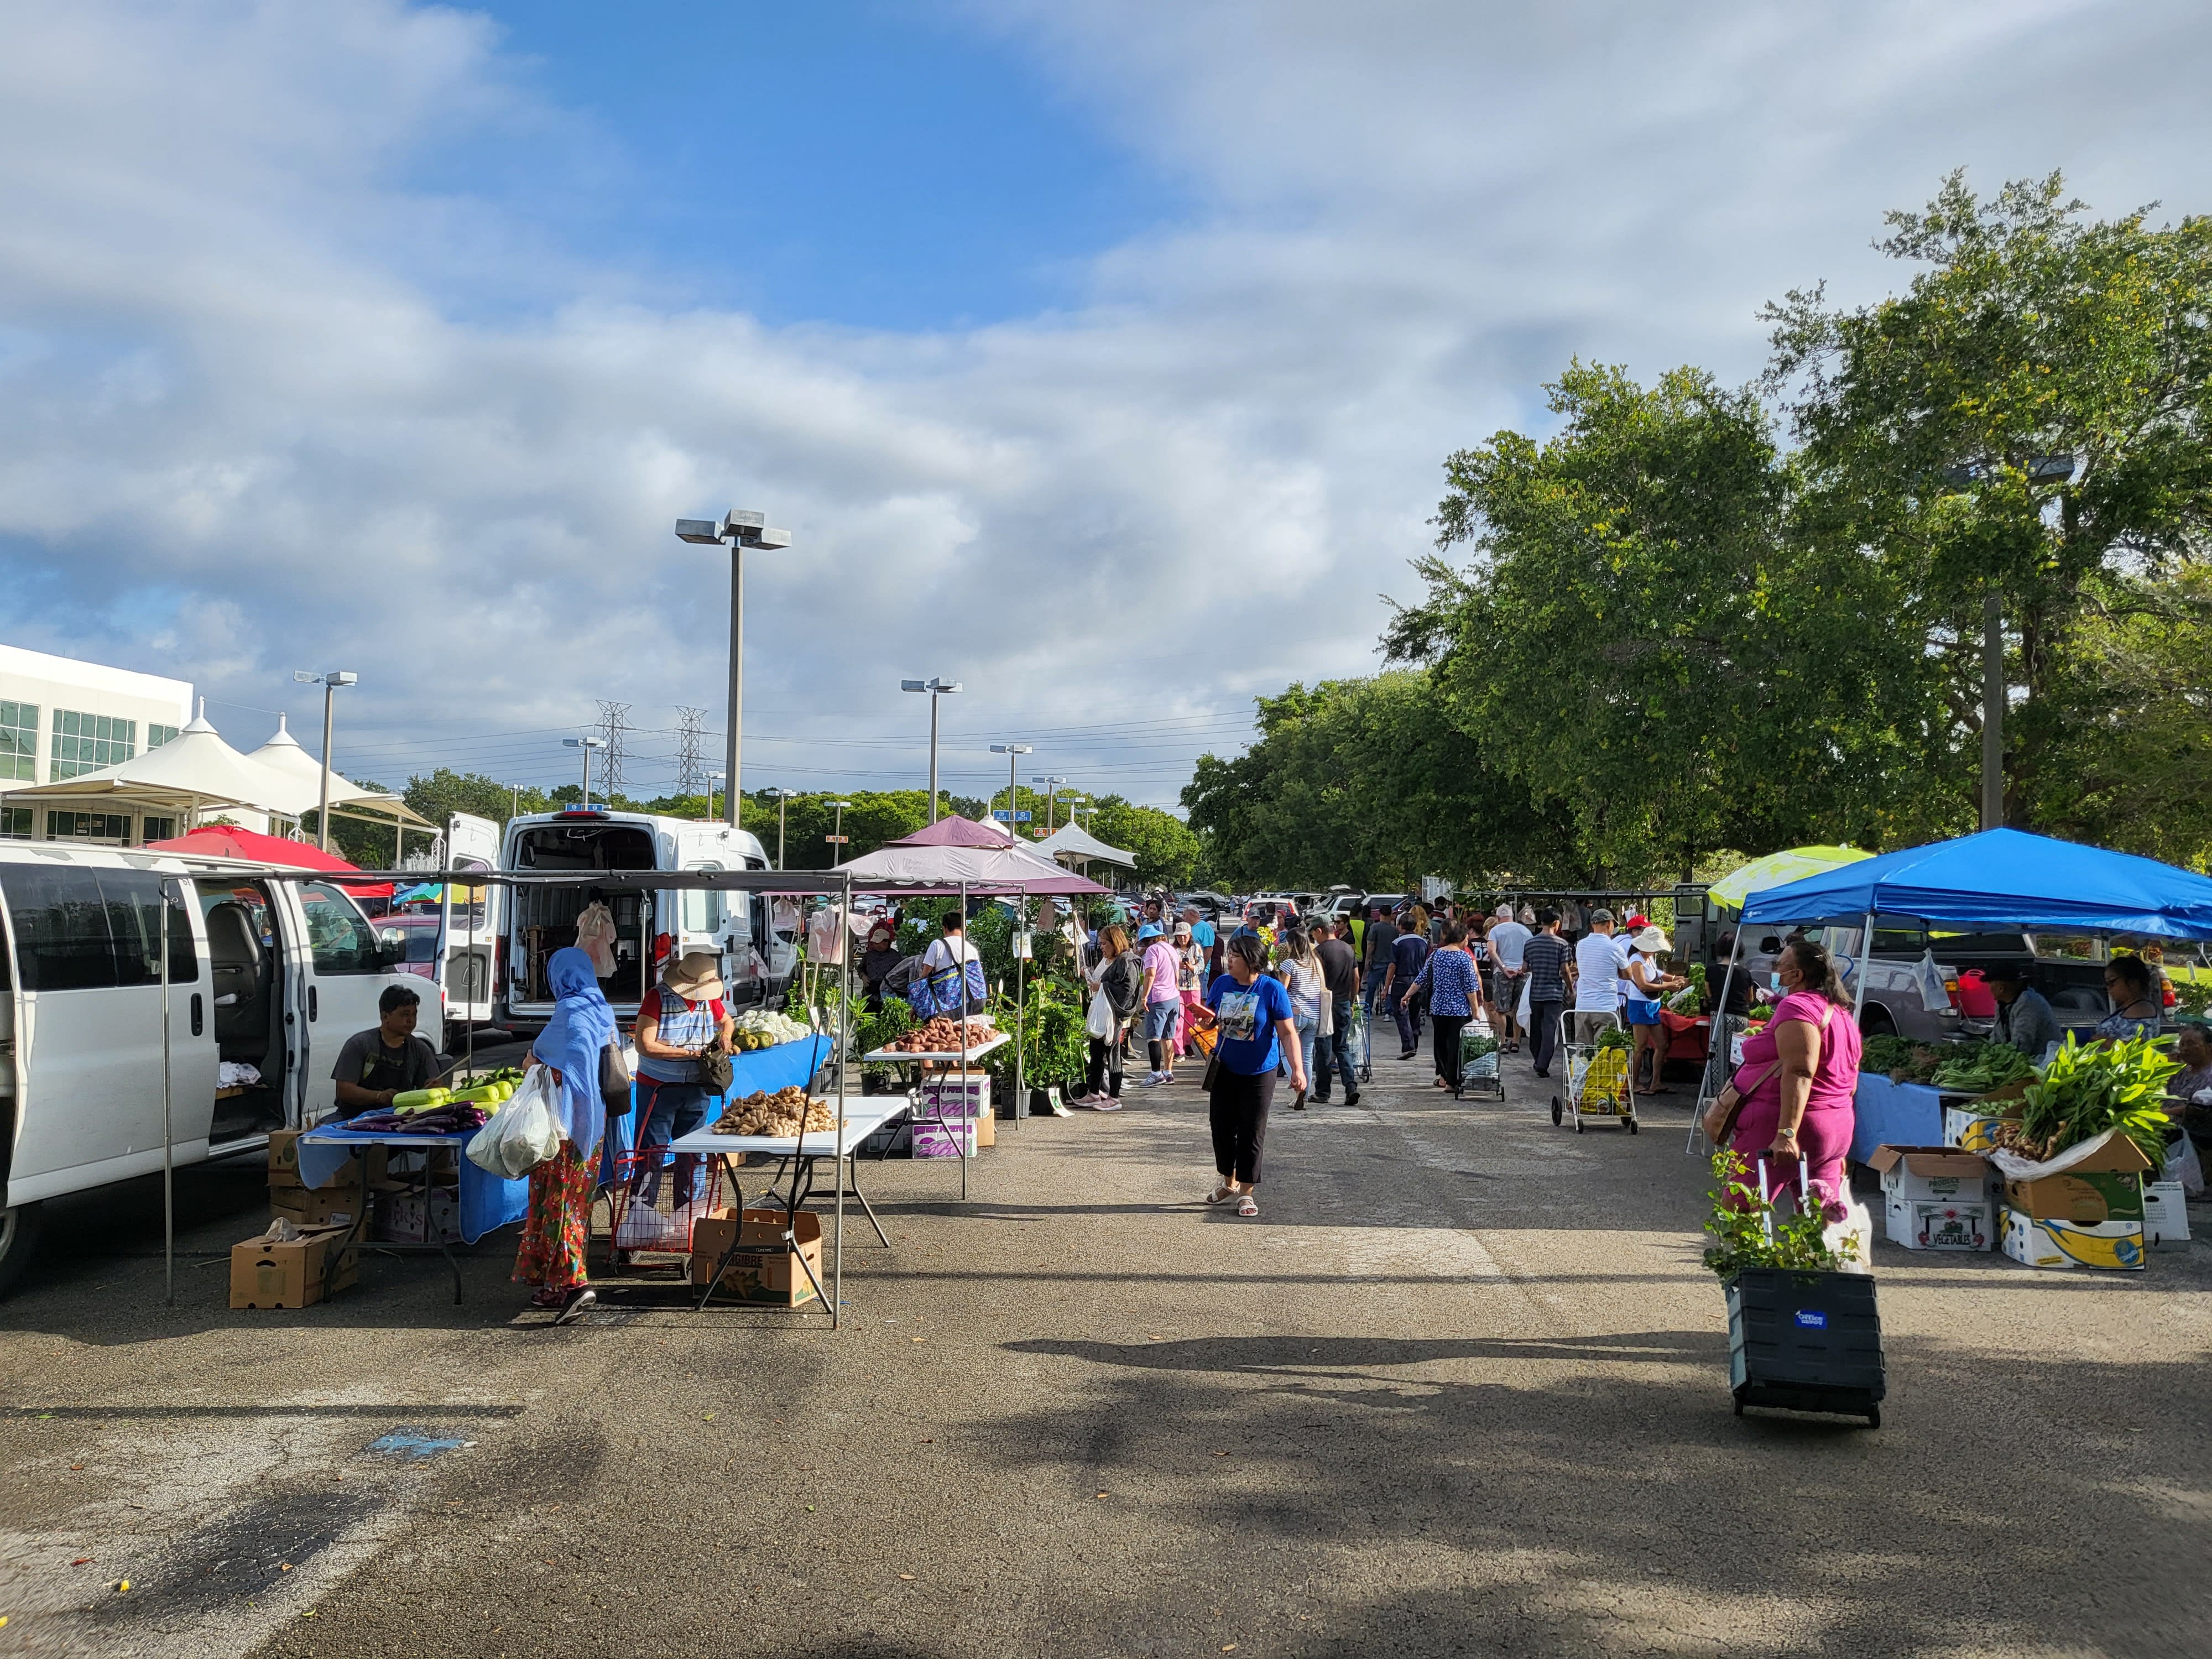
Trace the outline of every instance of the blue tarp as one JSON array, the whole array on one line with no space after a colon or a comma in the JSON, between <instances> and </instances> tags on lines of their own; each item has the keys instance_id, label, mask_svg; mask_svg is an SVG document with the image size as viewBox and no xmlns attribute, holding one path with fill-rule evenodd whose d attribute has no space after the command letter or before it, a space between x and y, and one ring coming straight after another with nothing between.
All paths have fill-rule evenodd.
<instances>
[{"instance_id":1,"label":"blue tarp","mask_svg":"<svg viewBox=\"0 0 2212 1659\"><path fill-rule=\"evenodd\" d=\"M1748 896L1742 913L1744 924L1851 920L1874 912L1971 930L2114 933L2187 939L2212 939L2212 879L2148 859L2004 828L1856 862Z\"/></svg>"}]
</instances>

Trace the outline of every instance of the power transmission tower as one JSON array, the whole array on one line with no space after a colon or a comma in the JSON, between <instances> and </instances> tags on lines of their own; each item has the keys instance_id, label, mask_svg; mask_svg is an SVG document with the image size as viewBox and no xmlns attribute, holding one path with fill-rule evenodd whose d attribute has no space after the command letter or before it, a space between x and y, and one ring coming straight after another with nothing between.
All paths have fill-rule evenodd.
<instances>
[{"instance_id":1,"label":"power transmission tower","mask_svg":"<svg viewBox=\"0 0 2212 1659\"><path fill-rule=\"evenodd\" d=\"M624 782L626 716L631 707L629 703L597 700L601 717L599 734L605 745L599 757L603 793L611 796L621 791Z\"/></svg>"},{"instance_id":2,"label":"power transmission tower","mask_svg":"<svg viewBox=\"0 0 2212 1659\"><path fill-rule=\"evenodd\" d=\"M703 755L703 709L678 706L678 794L689 795L704 793L706 779Z\"/></svg>"}]
</instances>

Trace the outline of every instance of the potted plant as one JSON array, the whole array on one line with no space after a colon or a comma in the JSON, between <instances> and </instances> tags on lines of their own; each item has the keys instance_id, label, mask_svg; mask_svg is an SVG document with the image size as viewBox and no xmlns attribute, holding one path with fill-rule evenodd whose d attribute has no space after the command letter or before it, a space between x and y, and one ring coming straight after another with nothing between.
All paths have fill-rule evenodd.
<instances>
[{"instance_id":1,"label":"potted plant","mask_svg":"<svg viewBox=\"0 0 2212 1659\"><path fill-rule=\"evenodd\" d=\"M1801 1187L1799 1191L1762 1192L1738 1155L1723 1147L1712 1160L1717 1186L1706 1228L1715 1242L1703 1260L1723 1281L1729 1325L1731 1389L1738 1416L1750 1405L1863 1416L1878 1428L1887 1385L1874 1281L1869 1274L1843 1270L1858 1256L1856 1242L1845 1237L1838 1249L1825 1234L1848 1213L1842 1204L1814 1205Z\"/></svg>"}]
</instances>

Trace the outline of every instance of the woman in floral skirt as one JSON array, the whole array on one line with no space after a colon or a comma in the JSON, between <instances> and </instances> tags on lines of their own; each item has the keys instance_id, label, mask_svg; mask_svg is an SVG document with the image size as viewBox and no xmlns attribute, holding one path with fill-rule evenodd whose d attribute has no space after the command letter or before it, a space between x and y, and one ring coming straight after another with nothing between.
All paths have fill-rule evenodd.
<instances>
[{"instance_id":1,"label":"woman in floral skirt","mask_svg":"<svg viewBox=\"0 0 2212 1659\"><path fill-rule=\"evenodd\" d=\"M574 947L556 951L547 963L548 980L557 1000L554 1015L532 1047L530 1064L550 1072L553 1115L564 1137L558 1152L529 1173L529 1205L513 1279L538 1285L531 1305L558 1311L556 1323L571 1323L597 1301L586 1281L587 1231L599 1144L606 1113L599 1088L599 1060L605 1045L617 1039L617 1027L588 955Z\"/></svg>"}]
</instances>

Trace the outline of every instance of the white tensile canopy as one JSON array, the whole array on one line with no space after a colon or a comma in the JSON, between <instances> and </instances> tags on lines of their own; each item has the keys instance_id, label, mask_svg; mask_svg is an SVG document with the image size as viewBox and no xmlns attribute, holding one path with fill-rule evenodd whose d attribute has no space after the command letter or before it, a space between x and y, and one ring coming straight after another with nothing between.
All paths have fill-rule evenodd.
<instances>
[{"instance_id":1,"label":"white tensile canopy","mask_svg":"<svg viewBox=\"0 0 2212 1659\"><path fill-rule=\"evenodd\" d=\"M401 798L363 789L333 772L330 784L332 817L343 816L393 822L426 830L439 828L413 811ZM293 779L308 783L313 791L308 805L312 807L319 804L322 774L321 765L289 732L286 719L281 713L278 731L246 758Z\"/></svg>"},{"instance_id":2,"label":"white tensile canopy","mask_svg":"<svg viewBox=\"0 0 2212 1659\"><path fill-rule=\"evenodd\" d=\"M1074 823L1069 823L1034 844L1033 850L1050 857L1068 857L1086 861L1096 860L1133 869L1135 860L1131 853L1106 844Z\"/></svg>"}]
</instances>

